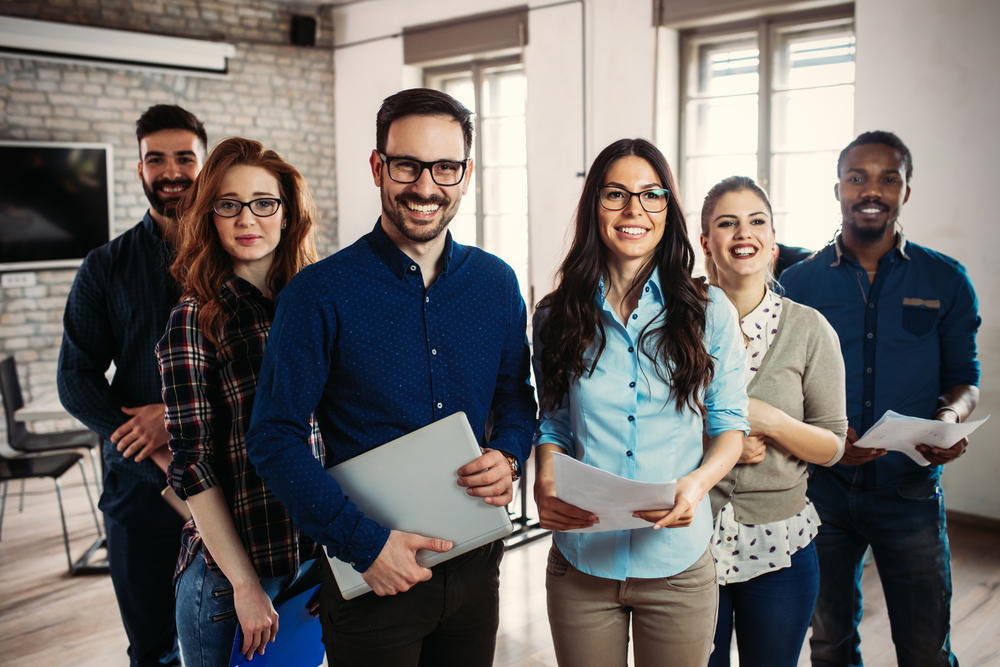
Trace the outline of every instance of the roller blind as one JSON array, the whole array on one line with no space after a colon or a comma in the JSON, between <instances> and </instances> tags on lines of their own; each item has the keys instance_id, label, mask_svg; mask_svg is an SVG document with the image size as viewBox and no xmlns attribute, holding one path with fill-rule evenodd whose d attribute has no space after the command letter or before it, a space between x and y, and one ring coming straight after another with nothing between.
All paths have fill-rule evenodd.
<instances>
[{"instance_id":1,"label":"roller blind","mask_svg":"<svg viewBox=\"0 0 1000 667\"><path fill-rule=\"evenodd\" d=\"M403 29L404 62L409 65L429 62L444 59L521 47L528 43L528 6L521 6L499 11L469 16L438 23L407 27Z\"/></svg>"}]
</instances>

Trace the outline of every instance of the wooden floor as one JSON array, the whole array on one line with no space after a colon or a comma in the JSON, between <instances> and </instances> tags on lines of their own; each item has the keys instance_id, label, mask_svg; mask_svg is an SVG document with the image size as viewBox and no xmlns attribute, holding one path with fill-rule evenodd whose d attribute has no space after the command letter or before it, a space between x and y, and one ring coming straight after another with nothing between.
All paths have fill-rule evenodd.
<instances>
[{"instance_id":1,"label":"wooden floor","mask_svg":"<svg viewBox=\"0 0 1000 667\"><path fill-rule=\"evenodd\" d=\"M0 664L9 667L114 667L127 665L126 640L108 576L68 577L55 494L49 480L30 480L23 513L17 513L17 486L11 485L0 545ZM954 524L950 528L954 570L953 647L964 667L1000 666L1000 532ZM495 667L551 667L556 665L545 613L544 570L548 539L508 552L502 566L501 618ZM860 629L866 667L891 667L896 665L881 589L873 566L868 568L864 576L865 617ZM77 471L67 473L65 495L73 556L78 557L93 541L96 531ZM807 647L799 664L808 666Z\"/></svg>"}]
</instances>

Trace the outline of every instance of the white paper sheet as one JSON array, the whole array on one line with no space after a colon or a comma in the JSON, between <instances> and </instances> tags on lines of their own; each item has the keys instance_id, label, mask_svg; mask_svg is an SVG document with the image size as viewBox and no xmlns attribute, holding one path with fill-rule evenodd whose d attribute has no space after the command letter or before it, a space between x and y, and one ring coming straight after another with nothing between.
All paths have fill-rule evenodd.
<instances>
[{"instance_id":1,"label":"white paper sheet","mask_svg":"<svg viewBox=\"0 0 1000 667\"><path fill-rule=\"evenodd\" d=\"M988 419L989 415L977 421L956 424L907 416L888 410L864 436L854 443L855 447L879 449L903 452L920 466L927 466L931 463L916 449L916 445L923 444L938 448L949 448L973 432Z\"/></svg>"},{"instance_id":2,"label":"white paper sheet","mask_svg":"<svg viewBox=\"0 0 1000 667\"><path fill-rule=\"evenodd\" d=\"M676 480L662 483L650 483L631 480L583 463L567 455L557 452L553 454L556 497L565 502L595 514L601 522L589 528L571 530L566 532L597 532L652 527L653 523L631 516L636 511L673 508L675 502Z\"/></svg>"}]
</instances>

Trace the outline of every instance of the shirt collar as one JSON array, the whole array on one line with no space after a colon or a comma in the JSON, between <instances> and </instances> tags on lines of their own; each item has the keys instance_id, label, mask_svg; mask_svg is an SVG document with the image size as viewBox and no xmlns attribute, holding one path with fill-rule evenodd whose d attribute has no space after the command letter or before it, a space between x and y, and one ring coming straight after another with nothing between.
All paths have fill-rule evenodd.
<instances>
[{"instance_id":1,"label":"shirt collar","mask_svg":"<svg viewBox=\"0 0 1000 667\"><path fill-rule=\"evenodd\" d=\"M896 243L893 249L897 250L902 258L908 260L910 259L906 252L907 241L905 236L901 231L896 233ZM833 245L835 250L836 255L834 260L829 266L834 267L839 266L844 255L842 244L842 234L838 234Z\"/></svg>"},{"instance_id":2,"label":"shirt collar","mask_svg":"<svg viewBox=\"0 0 1000 667\"><path fill-rule=\"evenodd\" d=\"M264 298L262 292L254 285L234 273L221 285L221 290L224 300L227 294L237 298L245 296L253 296L259 298Z\"/></svg>"},{"instance_id":3,"label":"shirt collar","mask_svg":"<svg viewBox=\"0 0 1000 667\"><path fill-rule=\"evenodd\" d=\"M147 209L142 221L143 226L148 233L154 238L157 243L164 240L156 224L151 215L150 211Z\"/></svg>"},{"instance_id":4,"label":"shirt collar","mask_svg":"<svg viewBox=\"0 0 1000 667\"><path fill-rule=\"evenodd\" d=\"M659 271L655 269L647 280L639 297L641 303L644 294L648 288L649 294L659 305L663 305L662 291L660 285ZM599 287L597 296L598 302L602 304L606 301L605 284L603 275L599 281Z\"/></svg>"},{"instance_id":5,"label":"shirt collar","mask_svg":"<svg viewBox=\"0 0 1000 667\"><path fill-rule=\"evenodd\" d=\"M369 236L370 242L373 248L380 256L388 267L401 280L415 262L396 246L382 228L381 215L376 223L374 228ZM447 275L455 249L456 244L453 239L450 231L446 231L445 247L443 253L446 260L445 267L440 276L443 277Z\"/></svg>"}]
</instances>

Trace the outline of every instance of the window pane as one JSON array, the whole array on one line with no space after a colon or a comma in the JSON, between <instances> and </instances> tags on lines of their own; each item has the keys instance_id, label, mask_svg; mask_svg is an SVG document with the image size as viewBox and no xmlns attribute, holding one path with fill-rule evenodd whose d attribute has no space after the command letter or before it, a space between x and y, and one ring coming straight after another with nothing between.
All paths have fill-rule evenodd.
<instances>
[{"instance_id":1,"label":"window pane","mask_svg":"<svg viewBox=\"0 0 1000 667\"><path fill-rule=\"evenodd\" d=\"M686 154L691 155L710 155L757 152L757 143L758 95L748 95L739 97L704 100L693 100L688 103L687 115Z\"/></svg>"},{"instance_id":2,"label":"window pane","mask_svg":"<svg viewBox=\"0 0 1000 667\"><path fill-rule=\"evenodd\" d=\"M483 171L484 189L484 211L485 215L512 214L527 215L527 170L523 167L507 167L503 168L489 168Z\"/></svg>"},{"instance_id":3,"label":"window pane","mask_svg":"<svg viewBox=\"0 0 1000 667\"><path fill-rule=\"evenodd\" d=\"M526 77L519 71L503 71L499 72L488 73L485 77L482 101L483 105L482 116L486 118L501 116L524 115L526 107Z\"/></svg>"},{"instance_id":4,"label":"window pane","mask_svg":"<svg viewBox=\"0 0 1000 667\"><path fill-rule=\"evenodd\" d=\"M520 289L526 304L529 303L528 296L528 215L487 215L484 220L485 230L485 241L483 249L498 256L511 266L517 277Z\"/></svg>"},{"instance_id":5,"label":"window pane","mask_svg":"<svg viewBox=\"0 0 1000 667\"><path fill-rule=\"evenodd\" d=\"M526 125L524 116L517 116L491 120L485 119L481 122L484 167L503 165L526 165Z\"/></svg>"},{"instance_id":6,"label":"window pane","mask_svg":"<svg viewBox=\"0 0 1000 667\"><path fill-rule=\"evenodd\" d=\"M475 97L475 89L471 74L455 78L445 80L442 87L443 91L456 99L460 102L468 109L475 112L476 108Z\"/></svg>"},{"instance_id":7,"label":"window pane","mask_svg":"<svg viewBox=\"0 0 1000 667\"><path fill-rule=\"evenodd\" d=\"M700 211L701 205L709 189L724 178L734 175L746 175L756 178L757 168L757 158L755 154L744 155L713 157L690 158L686 161L683 205L686 212L696 213Z\"/></svg>"},{"instance_id":8,"label":"window pane","mask_svg":"<svg viewBox=\"0 0 1000 667\"><path fill-rule=\"evenodd\" d=\"M839 150L774 156L771 167L772 177L771 199L777 236L784 243L816 250L825 246L839 226L841 217L839 205L834 195L834 185L836 181L836 166Z\"/></svg>"},{"instance_id":9,"label":"window pane","mask_svg":"<svg viewBox=\"0 0 1000 667\"><path fill-rule=\"evenodd\" d=\"M779 38L779 55L775 81L778 87L791 87L795 88L846 83L853 83L855 76L854 56L855 52L854 35L840 27L837 32L786 34Z\"/></svg>"},{"instance_id":10,"label":"window pane","mask_svg":"<svg viewBox=\"0 0 1000 667\"><path fill-rule=\"evenodd\" d=\"M759 87L758 80L758 66L759 52L754 39L738 42L732 42L722 45L706 45L699 48L697 85L696 89L698 93L712 95L727 95L757 92Z\"/></svg>"},{"instance_id":11,"label":"window pane","mask_svg":"<svg viewBox=\"0 0 1000 667\"><path fill-rule=\"evenodd\" d=\"M772 101L772 152L840 149L853 139L854 85L825 88L786 91L774 94Z\"/></svg>"}]
</instances>

